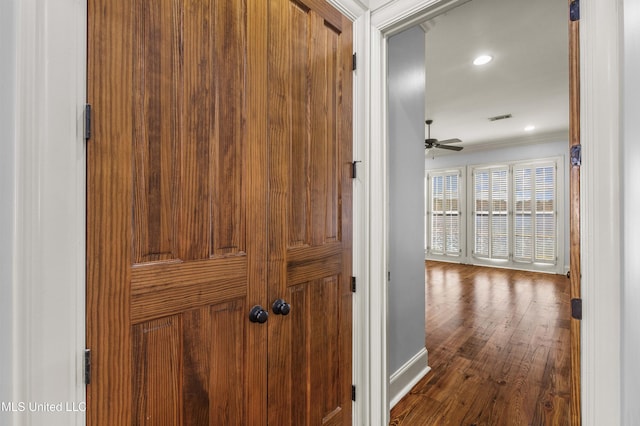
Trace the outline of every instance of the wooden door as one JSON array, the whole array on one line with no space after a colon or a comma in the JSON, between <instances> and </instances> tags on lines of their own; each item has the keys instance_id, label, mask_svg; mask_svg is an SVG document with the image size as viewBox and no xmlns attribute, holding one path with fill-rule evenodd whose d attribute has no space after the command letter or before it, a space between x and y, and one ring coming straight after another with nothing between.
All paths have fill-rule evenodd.
<instances>
[{"instance_id":1,"label":"wooden door","mask_svg":"<svg viewBox=\"0 0 640 426\"><path fill-rule=\"evenodd\" d=\"M270 2L269 15L269 112L268 116L269 162L269 301L281 299L290 305L289 315L274 315L269 320L269 425L351 425L351 323L352 313L351 272L352 209L351 149L352 35L350 22L322 0L282 0Z\"/></svg>"},{"instance_id":2,"label":"wooden door","mask_svg":"<svg viewBox=\"0 0 640 426\"><path fill-rule=\"evenodd\" d=\"M286 78L305 81L318 110L329 109L307 130L315 151L294 151L288 164L305 164L314 175L313 184L301 184L308 200L305 214L324 217L324 222L306 221L314 250L294 256L282 251L281 264L304 264L290 271L307 277L302 281L293 277L300 294L312 302L333 295L337 304L321 315L328 320L322 328L307 321L301 300L277 289L279 281L267 275L277 270L279 248L289 246L284 228L268 230L273 223L288 225L292 208L267 207L278 200L268 173L280 173L271 150L285 143L271 128L271 122L286 117L268 113L283 101L270 91L271 81L282 81L281 66L267 60L275 45L288 44L294 53L299 47L291 32L275 30L269 14L286 0L246 0L232 1L192 0L89 0L88 96L93 108L92 139L88 142L87 231L87 345L92 354L91 383L87 386L88 424L93 425L258 425L278 416L268 414L283 411L267 394L276 381L288 380L287 372L304 365L327 368L318 389L325 394L338 389L324 406L335 405L334 414L315 415L317 395L304 391L318 386L316 371L303 377L306 382L290 382L284 387L306 395L307 406L295 406L290 418L329 419L351 422L346 380L350 383L351 312L345 285L350 273L350 183L343 172L350 159L350 75L330 61L343 62L342 46L314 40L350 37L349 25L322 1L317 14L300 2L298 6L313 16L330 16L329 26L316 22L308 34L310 46L325 46L323 64L290 70ZM290 300L293 312L285 318L307 327L295 330L273 311L265 324L250 322L248 314L256 304L270 310L275 293ZM282 359L278 349L291 347L298 351ZM278 365L276 359L300 365ZM316 235L331 233L320 243ZM320 294L304 287L318 286Z\"/></svg>"},{"instance_id":3,"label":"wooden door","mask_svg":"<svg viewBox=\"0 0 640 426\"><path fill-rule=\"evenodd\" d=\"M580 62L579 39L579 16L573 15L569 22L569 78L570 82L569 93L569 118L570 122L569 137L570 150L580 147ZM570 296L572 300L580 300L581 296L580 223L580 165L571 165L570 174ZM580 320L572 317L570 326L571 356L571 424L577 426L581 424L581 408L580 377L581 373L580 350ZM570 0L569 5L570 10L578 7L580 3Z\"/></svg>"},{"instance_id":4,"label":"wooden door","mask_svg":"<svg viewBox=\"0 0 640 426\"><path fill-rule=\"evenodd\" d=\"M155 0L90 0L89 5L89 99L93 106L93 134L88 144L87 341L92 353L92 379L87 391L89 425L259 424L266 414L266 326L248 322L247 315L252 305L266 303L266 203L265 146L258 133L265 126L251 101L263 93L258 45L261 41L249 31L265 8L243 1Z\"/></svg>"}]
</instances>

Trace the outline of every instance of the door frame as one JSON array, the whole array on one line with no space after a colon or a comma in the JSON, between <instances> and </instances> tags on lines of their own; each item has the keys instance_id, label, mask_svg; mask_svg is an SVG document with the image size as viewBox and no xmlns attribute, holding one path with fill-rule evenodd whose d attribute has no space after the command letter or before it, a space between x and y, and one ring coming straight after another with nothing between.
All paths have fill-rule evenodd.
<instances>
[{"instance_id":1,"label":"door frame","mask_svg":"<svg viewBox=\"0 0 640 426\"><path fill-rule=\"evenodd\" d=\"M86 2L74 0L59 0L54 8L46 7L46 0L14 1L15 28L0 28L0 33L15 41L14 115L15 137L0 146L0 155L15 157L15 167L9 180L0 184L14 198L10 223L0 224L12 240L11 282L1 288L2 296L11 298L11 329L0 351L0 358L10 361L14 373L7 384L15 401L84 401L83 362L85 327L84 222L86 185L82 113L86 96ZM621 3L617 0L583 0L581 27L581 130L583 149L581 203L583 320L582 325L582 416L584 425L619 424L620 415L620 280L619 261L621 232L618 221L619 189L620 110L619 57L622 44L619 25ZM358 67L354 81L354 159L363 161L354 191L354 268L362 293L356 293L354 315L354 373L359 389L353 425L389 423L386 358L386 233L386 165L384 59L385 38L416 21L417 14L447 5L448 0L397 0L380 7L382 0L368 0L375 11L371 12L357 0L330 0L337 7L355 20L354 47L358 53ZM13 424L84 425L84 414L80 411L58 416L32 415L30 419L13 414Z\"/></svg>"},{"instance_id":2,"label":"door frame","mask_svg":"<svg viewBox=\"0 0 640 426\"><path fill-rule=\"evenodd\" d=\"M620 417L620 290L621 283L619 270L620 246L619 208L621 200L617 190L619 181L619 56L620 40L617 27L620 16L617 1L583 0L580 27L580 100L580 132L583 144L581 173L580 214L583 311L582 331L579 357L582 365L580 388L582 423L586 425L618 424ZM373 228L370 244L371 264L387 265L388 234L388 205L386 159L387 146L386 53L388 37L409 28L424 19L435 16L464 3L469 0L399 0L387 4L371 14L371 27L371 158L370 173L378 178L369 181L371 197L369 216L372 224L384 224L378 228ZM385 319L387 306L386 273L383 267L370 270L373 295L369 312L382 312ZM372 414L381 420L375 424L389 424L389 398L383 386L380 391L372 389L372 407L381 407L380 412ZM386 327L379 330L380 339L371 339L370 353L386 353ZM389 377L384 364L379 366L381 377ZM606 372L598 371L594 365L607 365Z\"/></svg>"}]
</instances>

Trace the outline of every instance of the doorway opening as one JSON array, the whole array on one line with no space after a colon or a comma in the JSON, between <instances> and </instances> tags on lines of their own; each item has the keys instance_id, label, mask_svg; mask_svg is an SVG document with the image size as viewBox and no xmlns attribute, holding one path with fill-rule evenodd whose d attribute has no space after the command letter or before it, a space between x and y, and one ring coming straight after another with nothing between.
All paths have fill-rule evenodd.
<instances>
[{"instance_id":1,"label":"doorway opening","mask_svg":"<svg viewBox=\"0 0 640 426\"><path fill-rule=\"evenodd\" d=\"M482 4L483 12L508 24L493 26L498 34L493 40L482 32L478 11L470 11L476 4L468 3L461 7L431 14L431 19L421 26L426 33L427 46L426 63L436 57L441 69L430 69L427 64L426 113L425 118L441 124L440 139L460 138L465 149L464 156L457 152L434 149L431 144L426 161L428 170L430 160L440 165L431 169L441 172L454 168L460 170L460 189L466 187L468 192L458 195L467 208L443 209L439 218L427 206L426 228L428 237L425 246L426 257L458 263L469 263L520 269L542 270L558 274L566 273L569 261L568 168L563 170L569 147L569 104L567 18L564 4L557 11L529 11L523 15L558 24L560 40L553 42L548 38L553 31L548 31L530 46L523 45L513 34L509 37L508 28L519 30L518 34L526 33L517 19L507 17L508 9ZM535 229L543 228L544 219L541 212L530 211L515 217L516 197L522 205L522 189L515 189L514 167L523 170L522 162L550 161L556 165L558 189L553 199L555 206L551 214L560 219L553 221L552 233L556 239L549 245L553 249L546 262L536 258L535 245L545 246L541 239L536 240ZM482 218L477 209L473 173L478 166L488 167L492 164L504 168L504 214L497 215L493 223L489 222L487 241L495 247L495 259L477 252L477 227ZM450 58L468 53L483 43L492 48L490 41L504 43L504 39L520 47L519 52L526 57L530 51L544 52L548 55L536 58L528 66L524 57L512 58L506 46L496 47L493 77L497 83L506 86L509 95L518 97L510 100L492 87L493 93L482 92L478 87L489 86L490 72L475 70L475 76L460 77L460 65ZM459 11L462 16L459 22L476 32L472 37L473 43L457 45L453 39L456 33L444 31L448 20L454 20ZM514 66L533 67L534 62L549 61L552 68L561 68L538 74L536 81L528 81L524 73L507 70L508 60L515 60ZM524 222L532 225L527 236L531 237L531 262L524 262L527 253L522 253ZM440 53L429 54L429 35L442 37L446 44ZM554 72L560 75L558 84L565 90L559 91L553 82L546 82L538 77ZM555 93L544 108L540 98L546 88ZM454 251L442 246L434 249L433 244L438 239L444 246L451 241L458 244ZM534 91L539 98L531 101L521 89L523 85ZM390 122L389 150L394 151L393 129L394 123ZM559 303L566 307L563 315L568 315L568 292ZM495 116L510 117L511 121L496 122L488 119ZM394 289L392 279L389 290L389 305L393 305ZM534 135L524 128L533 122L538 124ZM397 267L390 252L390 269L392 273ZM566 277L558 277L559 285L568 287ZM529 203L544 204L537 197L535 193ZM538 108L528 109L522 105L528 101ZM439 230L442 234L433 239L430 231ZM569 322L568 316L562 323L568 334ZM390 102L388 115L392 121L394 114ZM559 100L561 104L560 110L550 107ZM557 52L543 46L564 47ZM390 185L389 200L393 199L394 186ZM389 321L394 321L394 312L389 312ZM504 253L496 248L502 241ZM390 399L396 398L391 385ZM437 75L444 79L436 82L433 75ZM389 374L393 376L395 367L390 366ZM465 17L463 11L467 11L474 18ZM427 350L432 350L427 336ZM394 234L392 221L389 233ZM389 99L393 100L395 94L389 93ZM390 216L394 217L392 201ZM459 24L457 33L464 32ZM388 38L390 45L394 35ZM542 112L550 112L546 118ZM392 47L388 47L390 57ZM390 175L393 180L392 165ZM430 88L434 94L430 97ZM515 133L515 126L520 133Z\"/></svg>"}]
</instances>

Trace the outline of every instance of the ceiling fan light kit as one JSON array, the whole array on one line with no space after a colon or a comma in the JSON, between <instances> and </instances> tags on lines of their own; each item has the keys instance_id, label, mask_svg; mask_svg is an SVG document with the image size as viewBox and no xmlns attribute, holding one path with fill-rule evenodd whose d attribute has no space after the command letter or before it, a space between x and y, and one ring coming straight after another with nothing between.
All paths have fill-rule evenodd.
<instances>
[{"instance_id":1,"label":"ceiling fan light kit","mask_svg":"<svg viewBox=\"0 0 640 426\"><path fill-rule=\"evenodd\" d=\"M442 149L456 151L461 151L464 147L456 146L451 146L447 144L463 142L461 140L456 138L439 141L437 139L431 138L430 133L430 126L434 121L428 118L425 122L428 128L428 135L426 140L425 138L425 149L437 148Z\"/></svg>"}]
</instances>

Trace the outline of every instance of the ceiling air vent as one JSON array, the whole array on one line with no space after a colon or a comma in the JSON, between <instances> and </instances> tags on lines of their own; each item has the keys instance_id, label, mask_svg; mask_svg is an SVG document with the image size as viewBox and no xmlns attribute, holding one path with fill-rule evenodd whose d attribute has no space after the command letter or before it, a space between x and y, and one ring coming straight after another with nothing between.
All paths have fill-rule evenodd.
<instances>
[{"instance_id":1,"label":"ceiling air vent","mask_svg":"<svg viewBox=\"0 0 640 426\"><path fill-rule=\"evenodd\" d=\"M488 118L488 120L493 122L494 121L502 120L510 118L512 118L512 114L504 114L506 115L501 115Z\"/></svg>"}]
</instances>

